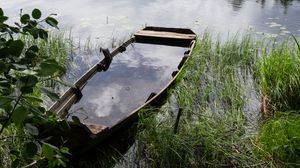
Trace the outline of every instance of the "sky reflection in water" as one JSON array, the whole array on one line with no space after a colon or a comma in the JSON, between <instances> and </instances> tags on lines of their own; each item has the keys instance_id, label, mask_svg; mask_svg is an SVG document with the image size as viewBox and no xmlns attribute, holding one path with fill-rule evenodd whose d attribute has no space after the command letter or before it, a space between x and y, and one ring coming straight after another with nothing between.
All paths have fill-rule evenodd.
<instances>
[{"instance_id":1,"label":"sky reflection in water","mask_svg":"<svg viewBox=\"0 0 300 168\"><path fill-rule=\"evenodd\" d=\"M30 0L0 0L0 5L15 21L19 16L19 9L23 8L25 12L29 12L34 8L40 8L43 12L44 16L53 12L58 14L58 19L62 30L72 30L72 35L77 38L84 39L90 36L93 42L104 47L111 47L112 41L121 41L131 36L132 34L146 25L176 27L185 27L192 28L195 32L200 34L207 29L216 34L220 34L221 38L228 38L227 33L234 34L237 32L251 31L259 37L270 38L276 37L285 38L293 34L300 37L300 0L295 0L284 3L279 0L193 0L186 1L178 0L120 0L116 1L106 0L38 0L34 1ZM88 86L83 91L84 95L89 95L89 98L83 98L80 103L75 105L71 111L82 111L81 106L85 105L84 110L79 115L83 120L88 115L84 114L87 112L89 117L83 121L92 123L99 122L106 125L110 125L144 102L151 92L160 90L169 80L171 72L175 70L180 58L183 54L184 50L158 46L153 46L149 48L142 45L136 45L135 49L131 46L126 53L118 55L114 60L111 69L107 72L98 74L90 81ZM99 59L98 53L93 57L87 58L85 54L79 55L74 58L74 63L78 66L70 71L75 73L75 78L78 78L82 74Z\"/></svg>"}]
</instances>

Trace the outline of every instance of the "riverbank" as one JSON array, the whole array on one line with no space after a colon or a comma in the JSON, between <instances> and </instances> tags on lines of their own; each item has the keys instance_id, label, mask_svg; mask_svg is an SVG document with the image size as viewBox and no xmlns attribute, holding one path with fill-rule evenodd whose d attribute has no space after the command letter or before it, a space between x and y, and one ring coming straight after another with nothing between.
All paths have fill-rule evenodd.
<instances>
[{"instance_id":1,"label":"riverbank","mask_svg":"<svg viewBox=\"0 0 300 168\"><path fill-rule=\"evenodd\" d=\"M208 32L198 39L196 48L190 60L186 65L180 80L174 89L168 103L159 109L148 109L141 113L135 144L120 165L137 167L142 165L148 167L218 167L223 166L228 167L285 167L299 165L299 159L300 134L296 131L299 127L299 109L283 102L290 96L297 97L298 93L300 80L298 70L299 51L294 40L290 40L279 44L272 45L257 41L246 35L240 40L235 36L224 42L219 40L214 41ZM269 107L272 107L272 114L265 115L265 94L269 95ZM149 110L153 111L157 115L148 115ZM273 92L282 97L273 97ZM293 88L289 92L283 88ZM278 107L280 103L288 105ZM279 63L273 62L276 57Z\"/></svg>"}]
</instances>

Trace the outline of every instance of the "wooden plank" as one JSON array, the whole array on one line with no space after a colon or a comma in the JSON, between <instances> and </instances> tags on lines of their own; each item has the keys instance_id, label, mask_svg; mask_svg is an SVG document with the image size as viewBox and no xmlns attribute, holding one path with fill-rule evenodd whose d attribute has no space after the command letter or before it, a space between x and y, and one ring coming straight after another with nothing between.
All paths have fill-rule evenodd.
<instances>
[{"instance_id":1,"label":"wooden plank","mask_svg":"<svg viewBox=\"0 0 300 168\"><path fill-rule=\"evenodd\" d=\"M197 37L196 36L195 34L186 34L174 32L158 31L146 30L142 30L134 34L134 36L144 37L142 36L149 37L162 38L175 39L192 40L193 40Z\"/></svg>"},{"instance_id":2,"label":"wooden plank","mask_svg":"<svg viewBox=\"0 0 300 168\"><path fill-rule=\"evenodd\" d=\"M103 125L89 125L85 124L86 126L92 134L96 136L97 134L107 129L108 129L108 127ZM91 138L95 138L97 137L93 137Z\"/></svg>"}]
</instances>

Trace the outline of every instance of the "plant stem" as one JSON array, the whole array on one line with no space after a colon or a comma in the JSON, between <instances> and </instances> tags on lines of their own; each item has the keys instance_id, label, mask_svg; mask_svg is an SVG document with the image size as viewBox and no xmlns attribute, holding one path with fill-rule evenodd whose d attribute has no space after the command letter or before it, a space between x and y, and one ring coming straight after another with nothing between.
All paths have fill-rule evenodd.
<instances>
[{"instance_id":1,"label":"plant stem","mask_svg":"<svg viewBox=\"0 0 300 168\"><path fill-rule=\"evenodd\" d=\"M16 102L12 110L9 114L8 118L7 119L2 126L1 130L0 131L0 136L4 130L5 126L6 127L10 120L13 114L13 113L15 110L21 99L22 95L22 92L18 97Z\"/></svg>"}]
</instances>

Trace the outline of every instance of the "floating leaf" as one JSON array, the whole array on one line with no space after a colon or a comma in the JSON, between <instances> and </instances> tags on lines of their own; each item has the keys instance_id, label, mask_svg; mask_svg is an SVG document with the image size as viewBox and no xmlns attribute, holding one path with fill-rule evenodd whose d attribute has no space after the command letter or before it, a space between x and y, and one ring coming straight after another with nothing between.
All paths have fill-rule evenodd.
<instances>
[{"instance_id":1,"label":"floating leaf","mask_svg":"<svg viewBox=\"0 0 300 168\"><path fill-rule=\"evenodd\" d=\"M13 122L18 125L21 125L26 118L28 114L28 113L27 109L22 106L19 106L13 113L12 118Z\"/></svg>"},{"instance_id":2,"label":"floating leaf","mask_svg":"<svg viewBox=\"0 0 300 168\"><path fill-rule=\"evenodd\" d=\"M38 128L28 123L27 124L26 122L25 127L29 134L36 136L40 133L39 132Z\"/></svg>"},{"instance_id":3,"label":"floating leaf","mask_svg":"<svg viewBox=\"0 0 300 168\"><path fill-rule=\"evenodd\" d=\"M34 9L32 12L32 17L35 19L40 19L42 14L40 10L38 9Z\"/></svg>"}]
</instances>

